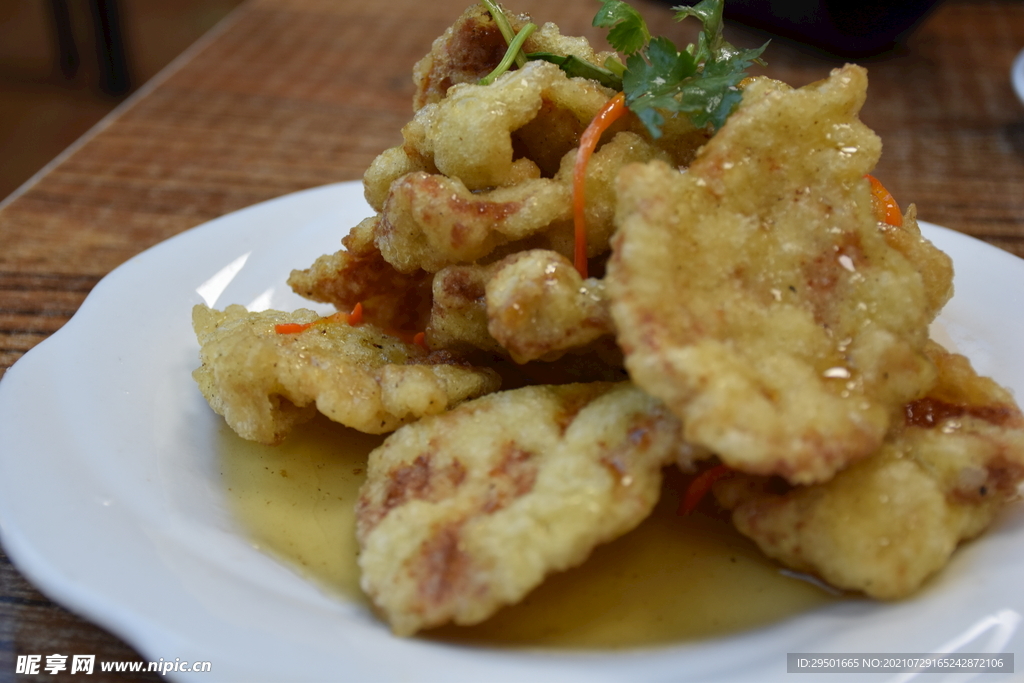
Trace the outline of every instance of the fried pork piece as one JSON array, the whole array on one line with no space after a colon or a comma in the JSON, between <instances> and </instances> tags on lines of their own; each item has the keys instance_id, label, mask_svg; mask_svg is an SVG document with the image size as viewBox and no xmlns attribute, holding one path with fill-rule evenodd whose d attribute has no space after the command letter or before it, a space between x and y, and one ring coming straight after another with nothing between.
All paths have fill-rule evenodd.
<instances>
[{"instance_id":1,"label":"fried pork piece","mask_svg":"<svg viewBox=\"0 0 1024 683\"><path fill-rule=\"evenodd\" d=\"M930 351L940 370L939 383L926 397L906 405L904 421L893 429L879 452L841 472L825 483L772 494L769 480L745 476L718 482L714 494L725 507L733 509L734 524L769 556L797 570L817 574L832 585L885 600L909 595L946 563L959 542L981 534L1005 502L1018 497L1018 485L1024 478L1024 419L1010 395L991 380L977 376L964 357L946 352L934 345Z\"/></svg>"},{"instance_id":2,"label":"fried pork piece","mask_svg":"<svg viewBox=\"0 0 1024 683\"><path fill-rule=\"evenodd\" d=\"M416 87L413 106L415 110L444 98L449 88L460 83L474 83L490 73L499 63L507 50L507 43L490 14L482 4L470 6L433 44L431 51L414 66L414 80ZM557 26L549 22L544 24L530 36L523 48L523 52L547 52L563 55L572 55L601 67L612 52L596 53L584 38L561 36ZM531 21L529 15L506 12L513 30L518 33L525 24Z\"/></svg>"},{"instance_id":3,"label":"fried pork piece","mask_svg":"<svg viewBox=\"0 0 1024 683\"><path fill-rule=\"evenodd\" d=\"M628 383L594 384L528 387L494 394L399 429L369 456L368 475L356 507L362 586L397 634L405 635L444 623L471 624L481 622L504 605L516 603L548 574L580 564L596 546L631 530L650 513L660 493L661 468L675 459L679 448L679 424L658 402Z\"/></svg>"},{"instance_id":4,"label":"fried pork piece","mask_svg":"<svg viewBox=\"0 0 1024 683\"><path fill-rule=\"evenodd\" d=\"M414 80L416 87L413 103L414 110L418 110L427 104L438 101L443 98L450 87L458 83L476 82L491 72L500 62L508 48L507 43L496 23L482 4L470 6L441 36L434 40L431 51L414 65Z\"/></svg>"},{"instance_id":5,"label":"fried pork piece","mask_svg":"<svg viewBox=\"0 0 1024 683\"><path fill-rule=\"evenodd\" d=\"M383 257L400 272L412 273L419 269L435 272L449 265L475 262L527 248L549 248L571 257L573 248L573 234L571 200L572 167L576 152L570 150L554 178L535 177L524 179L510 186L473 192L458 178L421 171L409 173L391 182L376 234L376 243ZM595 198L587 207L588 257L594 257L607 251L614 228L614 195L612 190L615 174L625 164L667 157L635 133L622 132L601 147L593 156L587 170L587 196Z\"/></svg>"},{"instance_id":6,"label":"fried pork piece","mask_svg":"<svg viewBox=\"0 0 1024 683\"><path fill-rule=\"evenodd\" d=\"M358 304L362 305L366 321L405 338L411 338L425 327L429 319L431 304L431 275L423 271L414 271L408 274L400 273L384 260L374 242L375 227L379 219L370 217L357 226L342 241L344 248L334 253L321 256L306 270L293 270L288 280L289 286L299 295L313 301L330 304L340 310L351 310Z\"/></svg>"},{"instance_id":7,"label":"fried pork piece","mask_svg":"<svg viewBox=\"0 0 1024 683\"><path fill-rule=\"evenodd\" d=\"M512 176L513 162L517 156L532 156L514 154L513 133L550 110L560 111L567 120L547 133L545 147L554 148L554 171L563 154L577 145L579 135L599 109L615 93L593 81L570 78L554 64L533 60L520 69L508 72L489 85L466 83L452 87L443 100L420 109L402 131L406 152L429 160L442 174L458 178L472 191L507 185Z\"/></svg>"},{"instance_id":8,"label":"fried pork piece","mask_svg":"<svg viewBox=\"0 0 1024 683\"><path fill-rule=\"evenodd\" d=\"M531 239L529 247L551 248L572 255L571 186L573 161L581 132L613 93L592 81L568 77L556 66L546 62L530 62L523 68L506 74L490 85L463 84L452 88L447 97L420 110L403 129L404 146L383 152L364 174L364 190L370 205L382 215L377 244L386 261L407 274L418 268L434 272L447 265L476 262L503 246ZM690 156L704 138L701 131L692 140L682 127L672 139L670 153L636 132L623 130L633 119L627 116L624 123L617 124L589 163L587 177L588 256L595 256L608 250L608 238L614 230L614 176L625 163Z\"/></svg>"},{"instance_id":9,"label":"fried pork piece","mask_svg":"<svg viewBox=\"0 0 1024 683\"><path fill-rule=\"evenodd\" d=\"M435 274L433 289L433 306L425 337L431 347L463 351L473 348L502 353L521 363L537 360L555 361L571 350L583 348L613 331L604 282L595 278L582 279L569 260L557 252L537 249L515 253L493 264L449 266Z\"/></svg>"},{"instance_id":10,"label":"fried pork piece","mask_svg":"<svg viewBox=\"0 0 1024 683\"><path fill-rule=\"evenodd\" d=\"M477 349L506 355L505 351L488 330L486 295L486 286L499 264L485 265L454 265L443 268L434 275L432 286L432 308L429 323L425 331L426 341L430 348L447 349L456 352L465 352Z\"/></svg>"},{"instance_id":11,"label":"fried pork piece","mask_svg":"<svg viewBox=\"0 0 1024 683\"><path fill-rule=\"evenodd\" d=\"M632 380L663 401L685 422L687 439L714 451L732 468L755 474L779 474L795 485L824 481L846 465L877 450L900 406L924 394L934 381L936 369L923 353L929 324L936 310L918 266L888 242L874 220L868 181L863 177L880 157L880 140L856 117L866 94L866 71L848 65L821 82L797 90L766 79L756 79L745 88L742 104L683 174L663 164L632 165L620 173L617 192L619 226L607 275L613 317Z\"/></svg>"},{"instance_id":12,"label":"fried pork piece","mask_svg":"<svg viewBox=\"0 0 1024 683\"><path fill-rule=\"evenodd\" d=\"M581 133L614 92L588 79L569 77L553 63L532 61L486 85L466 81L450 87L445 96L422 107L402 130L403 146L387 150L377 157L364 175L365 197L380 216L376 243L383 257L400 272L411 273L418 269L435 272L448 265L491 260L525 248L548 248L572 257L572 169ZM614 177L624 164L660 159L678 166L687 163L707 138L707 131L695 129L684 116L671 120L660 139L653 142L637 118L628 114L612 126L586 169L588 258L605 253L614 228Z\"/></svg>"},{"instance_id":13,"label":"fried pork piece","mask_svg":"<svg viewBox=\"0 0 1024 683\"><path fill-rule=\"evenodd\" d=\"M516 362L523 363L536 359L553 360L560 357L568 350L582 347L613 331L604 282L594 278L583 279L569 260L557 253L543 250L531 250L508 257L501 262L494 275L485 285L488 330Z\"/></svg>"},{"instance_id":14,"label":"fried pork piece","mask_svg":"<svg viewBox=\"0 0 1024 683\"><path fill-rule=\"evenodd\" d=\"M419 269L435 272L448 265L474 262L485 257L500 245L529 237L550 227L554 222L568 222L570 202L567 186L550 179L536 178L508 188L499 188L479 194L472 193L459 180L440 175L417 172L405 175L393 183L382 214L377 243L384 258L401 272L411 273Z\"/></svg>"},{"instance_id":15,"label":"fried pork piece","mask_svg":"<svg viewBox=\"0 0 1024 683\"><path fill-rule=\"evenodd\" d=\"M351 326L343 322L320 322L299 333L277 333L276 324L313 323L321 318L313 311L302 309L290 314L277 311L251 312L235 304L220 312L198 304L193 311L193 323L200 345L201 366L192 373L209 404L243 438L269 444L280 443L293 426L312 418L316 409L336 422L372 434L387 433L407 422L441 412L464 400L497 390L500 381L494 371L460 365L449 355L428 353L419 346L404 343L369 324Z\"/></svg>"},{"instance_id":16,"label":"fried pork piece","mask_svg":"<svg viewBox=\"0 0 1024 683\"><path fill-rule=\"evenodd\" d=\"M894 226L883 222L877 224L889 246L899 251L914 264L922 276L927 304L927 314L930 320L937 315L953 295L953 267L951 258L922 236L918 223L916 206L911 203L904 216L902 226Z\"/></svg>"},{"instance_id":17,"label":"fried pork piece","mask_svg":"<svg viewBox=\"0 0 1024 683\"><path fill-rule=\"evenodd\" d=\"M474 84L493 70L505 53L506 43L486 9L480 4L467 9L446 32L434 42L431 51L414 68L415 95L413 105L415 111L444 100L454 85ZM547 177L553 174L563 154L578 144L578 138L595 113L592 91L593 82L581 79L565 79L562 84L574 84L560 92L546 93L543 105L534 120L512 132L513 143L519 155L535 161ZM596 52L585 38L562 35L555 23L543 23L527 40L522 51L526 53L543 52L566 56L570 55L601 67L614 52ZM670 117L655 145L669 154L677 165L687 165L696 150L710 135L710 131L695 128L687 117ZM505 12L516 33L531 19L528 15ZM631 115L614 130L627 129L640 134L645 127ZM415 150L410 150L411 157L419 157ZM416 163L425 163L420 157Z\"/></svg>"}]
</instances>

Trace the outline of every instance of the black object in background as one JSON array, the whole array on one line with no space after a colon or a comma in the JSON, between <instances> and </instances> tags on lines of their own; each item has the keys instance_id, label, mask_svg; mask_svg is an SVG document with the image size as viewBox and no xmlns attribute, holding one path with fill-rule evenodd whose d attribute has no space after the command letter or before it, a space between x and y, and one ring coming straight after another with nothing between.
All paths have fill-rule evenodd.
<instances>
[{"instance_id":1,"label":"black object in background","mask_svg":"<svg viewBox=\"0 0 1024 683\"><path fill-rule=\"evenodd\" d=\"M131 88L122 30L117 3L113 0L91 0L91 4L96 41L97 58L100 68L100 88L108 94L116 96L126 94Z\"/></svg>"},{"instance_id":2,"label":"black object in background","mask_svg":"<svg viewBox=\"0 0 1024 683\"><path fill-rule=\"evenodd\" d=\"M116 0L89 0L95 40L96 55L99 72L99 88L108 95L119 96L126 94L131 88L131 83L118 7ZM51 8L58 49L58 66L66 79L74 79L80 65L80 59L75 40L71 17L66 0L51 0Z\"/></svg>"},{"instance_id":3,"label":"black object in background","mask_svg":"<svg viewBox=\"0 0 1024 683\"><path fill-rule=\"evenodd\" d=\"M725 17L786 38L807 44L839 57L870 57L890 51L905 39L941 0L869 0L860 2L847 0L725 0Z\"/></svg>"}]
</instances>

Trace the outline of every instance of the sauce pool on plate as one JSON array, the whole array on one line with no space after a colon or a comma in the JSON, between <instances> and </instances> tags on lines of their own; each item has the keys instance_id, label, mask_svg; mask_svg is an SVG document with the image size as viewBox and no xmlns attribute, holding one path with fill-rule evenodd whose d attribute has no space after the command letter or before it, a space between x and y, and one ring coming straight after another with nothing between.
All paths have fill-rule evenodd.
<instances>
[{"instance_id":1,"label":"sauce pool on plate","mask_svg":"<svg viewBox=\"0 0 1024 683\"><path fill-rule=\"evenodd\" d=\"M627 535L597 548L582 566L551 576L517 605L507 607L486 622L472 627L447 626L422 633L419 637L492 646L600 648L604 649L672 644L726 635L770 624L840 599L815 584L782 572L724 520L699 512L682 517L676 513L685 478L668 468L662 499L652 516ZM319 418L298 429L280 446L268 447L242 440L225 427L221 431L219 458L228 502L239 523L257 547L295 568L298 572L340 598L370 606L359 588L358 551L354 530L354 505L365 474L366 456L384 437L366 435Z\"/></svg>"}]
</instances>

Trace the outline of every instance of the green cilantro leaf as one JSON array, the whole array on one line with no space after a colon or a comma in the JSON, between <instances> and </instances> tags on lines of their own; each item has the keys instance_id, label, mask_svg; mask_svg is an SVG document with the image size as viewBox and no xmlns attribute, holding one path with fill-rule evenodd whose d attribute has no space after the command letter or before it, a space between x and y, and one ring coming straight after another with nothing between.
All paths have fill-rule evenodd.
<instances>
[{"instance_id":1,"label":"green cilantro leaf","mask_svg":"<svg viewBox=\"0 0 1024 683\"><path fill-rule=\"evenodd\" d=\"M700 20L703 26L694 55L698 62L702 62L713 59L721 60L730 58L735 55L752 51L746 50L740 50L724 39L724 23L723 18L724 0L702 0L693 6L678 6L671 8L676 11L675 17L678 22L690 17L694 17ZM757 55L750 60L763 64L757 57L761 54L759 50ZM765 45L760 48L762 52Z\"/></svg>"},{"instance_id":2,"label":"green cilantro leaf","mask_svg":"<svg viewBox=\"0 0 1024 683\"><path fill-rule=\"evenodd\" d=\"M697 64L687 52L680 52L668 38L655 38L649 45L645 53L628 56L626 64L627 69L623 76L623 91L626 95L627 106L638 116L652 134L658 137L665 118L657 109L675 110L677 106L676 95L677 84L696 72Z\"/></svg>"},{"instance_id":3,"label":"green cilantro leaf","mask_svg":"<svg viewBox=\"0 0 1024 683\"><path fill-rule=\"evenodd\" d=\"M680 110L689 114L694 124L698 126L710 125L716 130L724 125L725 121L742 99L742 94L737 85L747 76L745 72L760 56L764 47L758 49L737 51L730 54L725 54L719 59L710 60L705 62L699 78L682 87L681 105Z\"/></svg>"},{"instance_id":4,"label":"green cilantro leaf","mask_svg":"<svg viewBox=\"0 0 1024 683\"><path fill-rule=\"evenodd\" d=\"M677 21L693 16L703 23L697 45L680 52L667 38L653 38L643 47L627 57L627 70L623 77L623 88L629 108L639 117L653 137L660 137L666 114L685 114L697 126L710 126L714 129L720 128L742 98L737 85L746 77L745 71L755 62L762 63L760 56L767 44L752 50L738 49L723 38L723 0L702 0L695 5L675 8Z\"/></svg>"},{"instance_id":5,"label":"green cilantro leaf","mask_svg":"<svg viewBox=\"0 0 1024 683\"><path fill-rule=\"evenodd\" d=\"M720 48L723 41L723 16L724 3L719 0L702 0L693 6L678 6L671 8L676 11L675 17L678 22L690 17L694 17L700 20L703 25L696 51L694 55L699 62L703 62L711 58Z\"/></svg>"},{"instance_id":6,"label":"green cilantro leaf","mask_svg":"<svg viewBox=\"0 0 1024 683\"><path fill-rule=\"evenodd\" d=\"M651 37L647 26L639 12L622 0L601 0L602 6L593 19L592 26L610 29L607 38L610 45L616 50L626 55L632 54L640 50L650 41Z\"/></svg>"},{"instance_id":7,"label":"green cilantro leaf","mask_svg":"<svg viewBox=\"0 0 1024 683\"><path fill-rule=\"evenodd\" d=\"M701 0L694 5L673 7L678 21L694 16L703 23L697 44L680 51L669 39L662 37L652 38L643 17L624 0L600 0L601 6L593 20L593 26L608 29L607 39L610 45L625 56L625 64L611 57L600 67L573 56L537 52L526 55L527 59L542 59L557 64L570 76L592 79L610 88L624 92L628 108L636 114L654 138L660 137L667 116L685 115L698 127L720 128L743 97L737 85L746 77L746 71L753 63L764 64L761 55L768 43L756 49L738 49L724 39L723 0ZM483 0L500 25L509 23L494 0ZM511 43L514 36L508 26L505 39ZM519 61L524 56L517 50L510 50Z\"/></svg>"},{"instance_id":8,"label":"green cilantro leaf","mask_svg":"<svg viewBox=\"0 0 1024 683\"><path fill-rule=\"evenodd\" d=\"M606 87L616 90L623 90L622 75L615 72L608 68L599 67L587 61L572 55L563 55L547 52L533 52L526 55L529 60L542 60L551 62L557 65L570 77L582 77L597 81Z\"/></svg>"},{"instance_id":9,"label":"green cilantro leaf","mask_svg":"<svg viewBox=\"0 0 1024 683\"><path fill-rule=\"evenodd\" d=\"M626 94L627 105L631 105L646 97L658 97L671 94L678 83L694 75L697 71L697 62L686 52L680 52L669 39L660 37L652 40L643 54L637 53L628 57L626 64L627 69L623 77L623 89Z\"/></svg>"}]
</instances>

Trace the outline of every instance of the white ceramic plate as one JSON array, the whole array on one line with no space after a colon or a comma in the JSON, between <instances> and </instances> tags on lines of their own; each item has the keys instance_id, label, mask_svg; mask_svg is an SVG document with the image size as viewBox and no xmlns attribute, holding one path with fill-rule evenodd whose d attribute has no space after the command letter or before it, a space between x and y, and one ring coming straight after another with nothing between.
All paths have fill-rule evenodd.
<instances>
[{"instance_id":1,"label":"white ceramic plate","mask_svg":"<svg viewBox=\"0 0 1024 683\"><path fill-rule=\"evenodd\" d=\"M1011 70L1011 82L1018 97L1023 104L1024 102L1024 49L1017 56L1014 61Z\"/></svg>"},{"instance_id":2,"label":"white ceramic plate","mask_svg":"<svg viewBox=\"0 0 1024 683\"><path fill-rule=\"evenodd\" d=\"M728 638L620 653L493 650L394 637L363 608L329 596L276 561L258 551L238 532L225 504L213 450L218 424L190 377L199 351L190 326L190 310L197 302L291 309L306 304L284 285L289 270L337 248L342 232L369 214L358 183L342 183L287 196L228 215L158 245L118 268L95 288L71 322L11 367L0 384L0 527L5 548L17 566L50 597L115 632L152 660L212 661L213 672L177 677L197 681L559 681L766 681L786 679L787 652L1023 652L1024 512L1019 505L980 541L963 548L935 585L918 597L892 606L857 600L833 605L769 627ZM1024 397L1024 300L1024 262L982 242L927 224L926 235L955 258L957 291L934 333L971 357L980 372L994 374ZM857 681L891 680L891 676L858 674Z\"/></svg>"}]
</instances>

